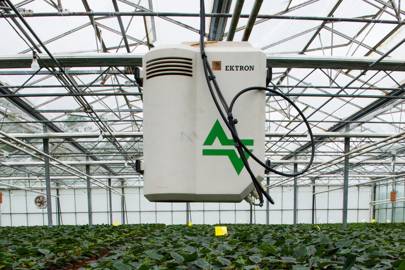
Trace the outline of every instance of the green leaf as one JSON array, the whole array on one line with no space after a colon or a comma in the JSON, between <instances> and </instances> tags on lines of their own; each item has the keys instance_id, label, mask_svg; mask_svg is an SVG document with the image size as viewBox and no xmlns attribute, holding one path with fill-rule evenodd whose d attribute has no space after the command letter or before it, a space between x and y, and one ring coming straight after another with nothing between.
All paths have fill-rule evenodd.
<instances>
[{"instance_id":1,"label":"green leaf","mask_svg":"<svg viewBox=\"0 0 405 270\"><path fill-rule=\"evenodd\" d=\"M399 265L398 268L398 270L405 270L405 260L402 260Z\"/></svg>"},{"instance_id":2,"label":"green leaf","mask_svg":"<svg viewBox=\"0 0 405 270\"><path fill-rule=\"evenodd\" d=\"M198 255L195 248L191 247L186 247L185 249L187 252L183 254L183 256L186 262L190 262L196 260L198 257Z\"/></svg>"},{"instance_id":3,"label":"green leaf","mask_svg":"<svg viewBox=\"0 0 405 270\"><path fill-rule=\"evenodd\" d=\"M287 263L295 263L296 261L296 259L292 257L283 256L285 257L281 257L282 262Z\"/></svg>"},{"instance_id":4,"label":"green leaf","mask_svg":"<svg viewBox=\"0 0 405 270\"><path fill-rule=\"evenodd\" d=\"M148 264L144 263L142 264L136 269L141 270L149 270L150 268L150 266Z\"/></svg>"},{"instance_id":5,"label":"green leaf","mask_svg":"<svg viewBox=\"0 0 405 270\"><path fill-rule=\"evenodd\" d=\"M259 270L259 268L255 265L251 265L243 267L244 270Z\"/></svg>"},{"instance_id":6,"label":"green leaf","mask_svg":"<svg viewBox=\"0 0 405 270\"><path fill-rule=\"evenodd\" d=\"M346 256L345 262L343 268L344 270L348 270L352 268L355 263L356 259L356 256L352 254L350 254Z\"/></svg>"},{"instance_id":7,"label":"green leaf","mask_svg":"<svg viewBox=\"0 0 405 270\"><path fill-rule=\"evenodd\" d=\"M205 260L206 259L200 258L195 261L194 262L195 265L202 269L208 269L212 266Z\"/></svg>"},{"instance_id":8,"label":"green leaf","mask_svg":"<svg viewBox=\"0 0 405 270\"><path fill-rule=\"evenodd\" d=\"M132 270L132 267L130 265L126 264L119 260L120 261L115 261L113 264L113 269L120 270Z\"/></svg>"},{"instance_id":9,"label":"green leaf","mask_svg":"<svg viewBox=\"0 0 405 270\"><path fill-rule=\"evenodd\" d=\"M307 255L312 256L316 254L316 250L317 251L315 246L311 245L306 248L307 250Z\"/></svg>"},{"instance_id":10,"label":"green leaf","mask_svg":"<svg viewBox=\"0 0 405 270\"><path fill-rule=\"evenodd\" d=\"M173 259L178 263L180 264L184 262L184 257L176 252L172 251L171 250L170 254Z\"/></svg>"},{"instance_id":11,"label":"green leaf","mask_svg":"<svg viewBox=\"0 0 405 270\"><path fill-rule=\"evenodd\" d=\"M18 247L16 250L17 254L20 255L25 255L29 254L29 249L25 247Z\"/></svg>"},{"instance_id":12,"label":"green leaf","mask_svg":"<svg viewBox=\"0 0 405 270\"><path fill-rule=\"evenodd\" d=\"M262 246L261 244L260 248L262 252L265 256L269 255L273 255L277 254L277 252L276 248L272 245L268 243L262 243Z\"/></svg>"},{"instance_id":13,"label":"green leaf","mask_svg":"<svg viewBox=\"0 0 405 270\"><path fill-rule=\"evenodd\" d=\"M223 257L219 256L218 258L217 256L217 261L223 265L223 266L227 266L231 265L231 261Z\"/></svg>"},{"instance_id":14,"label":"green leaf","mask_svg":"<svg viewBox=\"0 0 405 270\"><path fill-rule=\"evenodd\" d=\"M297 247L294 251L294 256L298 258L305 257L307 254L307 248L304 246L301 246Z\"/></svg>"},{"instance_id":15,"label":"green leaf","mask_svg":"<svg viewBox=\"0 0 405 270\"><path fill-rule=\"evenodd\" d=\"M249 260L256 264L260 263L261 261L261 257L258 255L251 255L250 257L249 255Z\"/></svg>"},{"instance_id":16,"label":"green leaf","mask_svg":"<svg viewBox=\"0 0 405 270\"><path fill-rule=\"evenodd\" d=\"M47 249L43 249L39 248L38 251L39 252L44 255L46 256L46 255L50 254L50 251Z\"/></svg>"},{"instance_id":17,"label":"green leaf","mask_svg":"<svg viewBox=\"0 0 405 270\"><path fill-rule=\"evenodd\" d=\"M163 259L164 257L155 250L148 250L144 252L146 256L154 260L155 260L159 261Z\"/></svg>"},{"instance_id":18,"label":"green leaf","mask_svg":"<svg viewBox=\"0 0 405 270\"><path fill-rule=\"evenodd\" d=\"M293 265L292 268L292 270L310 270L310 268L306 266L298 265Z\"/></svg>"}]
</instances>

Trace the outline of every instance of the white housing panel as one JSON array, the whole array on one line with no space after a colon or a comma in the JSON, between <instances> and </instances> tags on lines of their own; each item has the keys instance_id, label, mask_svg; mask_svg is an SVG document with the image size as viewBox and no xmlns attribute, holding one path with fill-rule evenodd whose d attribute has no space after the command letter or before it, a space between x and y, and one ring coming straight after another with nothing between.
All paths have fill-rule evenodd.
<instances>
[{"instance_id":1,"label":"white housing panel","mask_svg":"<svg viewBox=\"0 0 405 270\"><path fill-rule=\"evenodd\" d=\"M180 45L155 48L144 56L144 162L145 166L144 183L145 196L151 201L209 201L240 202L253 188L251 180L233 145L230 133L220 117L207 87L198 44L184 44ZM225 98L229 102L241 89L252 86L264 86L266 78L266 57L264 53L251 47L249 43L217 42L207 44L206 49L209 61ZM239 121L237 126L240 137L257 156L264 159L265 92L253 91L244 95L238 100L234 109L234 115ZM263 169L249 158L250 163L255 175L263 175Z\"/></svg>"}]
</instances>

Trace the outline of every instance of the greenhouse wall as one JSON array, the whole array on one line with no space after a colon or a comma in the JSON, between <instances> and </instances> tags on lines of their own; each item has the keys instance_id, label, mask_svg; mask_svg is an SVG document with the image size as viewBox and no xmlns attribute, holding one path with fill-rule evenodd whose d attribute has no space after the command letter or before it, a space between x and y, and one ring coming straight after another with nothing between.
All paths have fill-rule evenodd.
<instances>
[{"instance_id":1,"label":"greenhouse wall","mask_svg":"<svg viewBox=\"0 0 405 270\"><path fill-rule=\"evenodd\" d=\"M144 198L142 187L125 187L125 223L135 224L144 223L186 224L186 203L151 203ZM327 191L316 195L313 218L312 213L312 186L298 186L297 223L311 223L314 217L314 223L342 223L342 216L343 194L342 189L332 191L337 186L316 186L316 192ZM250 204L243 202L239 203L190 203L192 224L238 223L251 223L267 224L266 204L262 207L254 207L250 216ZM47 209L39 209L34 203L34 199L38 194L22 190L4 191L4 199L1 208L1 226L20 226L47 225ZM85 188L59 189L60 199L60 224L70 224L75 225L88 224L87 192ZM99 189L92 187L92 219L94 224L122 223L122 203L120 195L112 193L112 211L110 220L108 193L105 189ZM269 205L268 224L293 224L293 186L284 186L271 189L271 194L275 201L275 205ZM348 209L348 222L370 222L372 210L369 205L372 188L367 186L349 188ZM58 224L57 207L55 196L52 202L54 224ZM57 194L54 189L51 194Z\"/></svg>"},{"instance_id":2,"label":"greenhouse wall","mask_svg":"<svg viewBox=\"0 0 405 270\"><path fill-rule=\"evenodd\" d=\"M397 183L393 186L391 183L387 184L379 185L376 186L375 215L377 221L382 223L399 222L405 222L405 201L404 203L405 195L405 185L402 181L402 183ZM397 202L393 203L390 200L390 194L393 189L397 192Z\"/></svg>"}]
</instances>

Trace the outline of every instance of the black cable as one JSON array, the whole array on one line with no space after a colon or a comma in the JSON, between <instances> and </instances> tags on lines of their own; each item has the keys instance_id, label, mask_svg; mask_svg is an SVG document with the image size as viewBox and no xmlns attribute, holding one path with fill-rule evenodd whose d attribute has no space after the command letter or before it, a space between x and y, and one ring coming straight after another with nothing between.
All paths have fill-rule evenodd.
<instances>
[{"instance_id":1,"label":"black cable","mask_svg":"<svg viewBox=\"0 0 405 270\"><path fill-rule=\"evenodd\" d=\"M280 96L292 105L297 111L302 118L304 123L307 127L311 142L311 157L305 168L300 171L296 173L291 174L278 171L268 166L264 163L251 152L245 145L241 144L243 148L247 151L252 158L261 165L270 171L283 176L289 177L293 177L298 176L306 172L311 166L313 162L315 154L315 147L313 135L312 130L310 126L308 121L302 112L294 102L282 93L273 89L271 89L264 87L260 87L257 86L253 87L246 88L237 93L231 101L228 113L232 116L232 110L237 99L242 95L247 92L260 90L269 92L276 95Z\"/></svg>"},{"instance_id":2,"label":"black cable","mask_svg":"<svg viewBox=\"0 0 405 270\"><path fill-rule=\"evenodd\" d=\"M234 128L234 125L230 125L229 121L235 122L231 114L226 117L223 110L220 106L216 95L218 96L222 104L226 111L228 111L229 106L224 98L213 73L209 65L205 51L204 45L205 27L205 13L204 0L200 0L200 45L201 55L203 63L204 68L204 72L209 90L214 102L221 117L226 125L230 131L235 142L235 146L251 178L259 197L260 202L260 206L262 206L264 201L263 199L263 195L274 205L274 201L261 185L256 178L250 167L242 147L239 137L238 137L236 128ZM216 94L215 95L213 87L214 86ZM211 85L212 81L213 85Z\"/></svg>"},{"instance_id":3,"label":"black cable","mask_svg":"<svg viewBox=\"0 0 405 270\"><path fill-rule=\"evenodd\" d=\"M204 0L200 0L200 49L207 85L216 107L223 121L229 130L235 143L234 145L237 150L244 165L251 178L259 197L260 205L261 207L263 204L263 194L270 203L274 204L274 202L270 195L264 190L263 186L259 183L249 165L246 155L250 156L267 171L270 171L283 176L292 177L300 175L306 172L312 164L314 159L315 149L313 134L310 125L301 110L285 95L275 90L260 86L256 87L249 87L242 90L233 98L229 106L224 98L217 82L214 74L209 64L205 50L204 37L205 39L205 11ZM276 95L280 96L292 105L296 109L303 120L308 130L310 136L312 149L311 154L311 158L306 167L298 173L291 174L278 171L269 166L268 166L257 157L241 142L236 128L237 120L233 117L232 110L238 98L245 93L253 90L258 91L266 91ZM221 102L222 108L220 105Z\"/></svg>"}]
</instances>

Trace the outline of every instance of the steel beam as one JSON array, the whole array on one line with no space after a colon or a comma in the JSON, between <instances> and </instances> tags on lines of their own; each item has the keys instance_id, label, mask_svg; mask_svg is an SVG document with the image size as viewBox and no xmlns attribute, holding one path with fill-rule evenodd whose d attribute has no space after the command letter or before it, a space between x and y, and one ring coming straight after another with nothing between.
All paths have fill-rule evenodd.
<instances>
[{"instance_id":1,"label":"steel beam","mask_svg":"<svg viewBox=\"0 0 405 270\"><path fill-rule=\"evenodd\" d=\"M255 0L251 13L248 19L247 25L243 34L242 41L248 41L251 33L252 31L259 13L263 0Z\"/></svg>"},{"instance_id":2,"label":"steel beam","mask_svg":"<svg viewBox=\"0 0 405 270\"><path fill-rule=\"evenodd\" d=\"M126 215L125 198L125 181L124 179L120 179L121 187L121 224L126 224Z\"/></svg>"},{"instance_id":3,"label":"steel beam","mask_svg":"<svg viewBox=\"0 0 405 270\"><path fill-rule=\"evenodd\" d=\"M347 225L348 205L348 199L349 179L349 168L350 170L349 158L350 158L348 153L350 152L350 138L348 137L344 139L344 152L345 156L344 161L344 176L343 197L343 210L342 214L343 226Z\"/></svg>"},{"instance_id":4,"label":"steel beam","mask_svg":"<svg viewBox=\"0 0 405 270\"><path fill-rule=\"evenodd\" d=\"M375 173L373 174L361 174L351 175L351 179L357 179L361 180L364 179L380 177L384 177L384 181L389 178L396 177L399 175L396 175L381 173ZM37 180L37 176L28 177L24 175L19 176L0 176L0 181L3 185L3 181L20 181L33 180L33 181ZM316 178L320 179L325 178L332 178L342 180L342 174L321 174L323 175L315 174L310 174L304 177L307 178ZM72 180L83 179L78 176L57 174L59 175L52 175L50 180L55 181ZM140 174L124 173L118 177L125 179L131 179L138 178ZM117 177L118 176L101 174L99 175L93 175L92 178L95 179L105 179ZM283 179L283 176L272 175L272 178L279 179ZM108 159L104 162L108 164ZM99 187L105 189L105 187ZM321 191L317 193L322 193Z\"/></svg>"},{"instance_id":5,"label":"steel beam","mask_svg":"<svg viewBox=\"0 0 405 270\"><path fill-rule=\"evenodd\" d=\"M86 182L87 199L88 215L88 224L91 225L93 224L93 220L92 201L92 195L91 182L89 177L87 177ZM87 164L85 166L86 171L86 175L88 175L89 176L91 172L90 171L90 166L91 165Z\"/></svg>"},{"instance_id":6,"label":"steel beam","mask_svg":"<svg viewBox=\"0 0 405 270\"><path fill-rule=\"evenodd\" d=\"M201 14L197 13L177 12L145 12L141 11L127 12L94 12L91 11L87 12L35 12L22 14L23 17L80 17L82 16L97 17L101 16L106 17L124 16L129 17L192 17L198 18ZM405 24L405 20L400 21L396 20L374 19L363 18L345 17L311 16L296 16L282 15L262 14L255 17L258 19L265 19L297 21L316 21L339 22L366 23L403 25ZM229 13L224 14L220 13L215 14L211 13L205 13L206 17L225 17L229 18L233 15ZM9 13L7 14L3 14L1 18L8 18L17 17L16 14ZM251 14L241 14L240 18L249 18Z\"/></svg>"},{"instance_id":7,"label":"steel beam","mask_svg":"<svg viewBox=\"0 0 405 270\"><path fill-rule=\"evenodd\" d=\"M48 222L48 226L53 226L52 205L51 185L50 176L50 164L49 157L45 156L44 161L45 176L46 192L47 215ZM49 154L49 139L43 139L43 150L48 156Z\"/></svg>"},{"instance_id":8,"label":"steel beam","mask_svg":"<svg viewBox=\"0 0 405 270\"><path fill-rule=\"evenodd\" d=\"M297 182L298 178L296 175L294 178L293 196L293 224L297 224L298 210L298 187ZM293 166L294 168L294 173L295 175L298 171L298 164L295 162Z\"/></svg>"},{"instance_id":9,"label":"steel beam","mask_svg":"<svg viewBox=\"0 0 405 270\"><path fill-rule=\"evenodd\" d=\"M186 202L186 225L189 225L191 221L191 215L190 202Z\"/></svg>"},{"instance_id":10,"label":"steel beam","mask_svg":"<svg viewBox=\"0 0 405 270\"><path fill-rule=\"evenodd\" d=\"M234 37L236 30L240 17L242 9L244 2L244 0L237 0L233 13L230 26L229 31L227 35L227 41L232 41Z\"/></svg>"},{"instance_id":11,"label":"steel beam","mask_svg":"<svg viewBox=\"0 0 405 270\"><path fill-rule=\"evenodd\" d=\"M118 21L121 33L122 33L122 38L124 42L127 53L130 53L130 49L128 41L126 34L126 33L121 16L117 16ZM118 5L117 0L112 0L115 12L119 12L119 8Z\"/></svg>"},{"instance_id":12,"label":"steel beam","mask_svg":"<svg viewBox=\"0 0 405 270\"><path fill-rule=\"evenodd\" d=\"M363 69L372 70L401 71L405 71L405 59L399 59L395 60L393 59L386 59L379 62L372 66L369 66L376 62L377 58L371 58L363 57L365 58L345 57L317 57L301 55L291 56L278 56L269 55L267 61L267 66L275 68L307 68L311 69L315 68L326 69L344 69L365 70Z\"/></svg>"},{"instance_id":13,"label":"steel beam","mask_svg":"<svg viewBox=\"0 0 405 270\"><path fill-rule=\"evenodd\" d=\"M396 100L390 99L384 99L382 98L375 101L358 111L331 127L327 129L327 132L336 132L342 129L349 123L353 121L359 121L366 116L368 116L373 113L379 109L389 105ZM288 159L292 158L295 154L299 153L311 147L310 142L301 146L292 153L283 159ZM403 96L405 93L404 84L400 88L390 92L387 96ZM316 142L317 144L325 141L325 138L317 138ZM368 121L363 121L366 122Z\"/></svg>"},{"instance_id":14,"label":"steel beam","mask_svg":"<svg viewBox=\"0 0 405 270\"><path fill-rule=\"evenodd\" d=\"M56 182L56 209L57 225L62 225L61 206L60 199L60 193L59 182Z\"/></svg>"},{"instance_id":15,"label":"steel beam","mask_svg":"<svg viewBox=\"0 0 405 270\"><path fill-rule=\"evenodd\" d=\"M396 203L395 201L391 201L391 223L394 223L395 221ZM392 165L392 173L394 176L396 172L396 153L393 153L392 158L392 162L391 167ZM392 192L396 192L396 180L395 176L392 178L391 185L391 190Z\"/></svg>"},{"instance_id":16,"label":"steel beam","mask_svg":"<svg viewBox=\"0 0 405 270\"><path fill-rule=\"evenodd\" d=\"M97 138L100 136L100 132L50 132L48 133L7 133L9 136L20 139L40 139L44 138L53 139L74 139ZM343 138L347 137L354 138L387 138L396 135L396 133L388 133L380 132L382 133L362 132L316 132L312 135L317 138ZM111 134L103 134L103 137L113 136L117 138L143 138L143 132L114 132ZM265 136L270 138L277 137L286 137L303 138L307 138L307 134L296 132L292 133L274 132L266 132ZM0 138L4 138L1 134Z\"/></svg>"},{"instance_id":17,"label":"steel beam","mask_svg":"<svg viewBox=\"0 0 405 270\"><path fill-rule=\"evenodd\" d=\"M208 36L208 40L214 40L218 41L223 40L225 29L227 22L228 17L212 17L211 19ZM232 1L233 0L214 0L212 8L212 13L228 13L230 9Z\"/></svg>"},{"instance_id":18,"label":"steel beam","mask_svg":"<svg viewBox=\"0 0 405 270\"><path fill-rule=\"evenodd\" d=\"M128 96L135 97L142 97L142 94L139 92L111 92L111 89L105 87L106 92L67 93L55 93L50 92L46 93L26 93L6 94L0 95L0 98L25 97L54 97L52 98L61 97L94 97L105 98L111 96L117 97L122 96L125 100ZM285 96L290 97L321 97L338 98L342 99L346 98L367 99L381 99L400 100L405 99L405 96L394 96L379 94L346 94L320 93L284 93ZM42 85L38 85L26 87L21 85L14 85L9 88L24 88L28 89L33 88L39 89L41 88L65 88L65 86L61 86L45 85L42 87ZM78 113L87 113L84 109L81 108L74 111L73 112ZM124 87L129 88L132 86L124 85L117 85L113 87ZM64 110L53 110L53 112L58 113L64 113ZM268 97L272 96L272 94L268 93L265 95ZM96 109L92 111L95 113L101 111ZM41 112L49 112L46 110L38 110ZM361 88L357 88L360 89L365 90L368 89ZM85 85L81 87L88 88ZM388 91L396 89L391 88ZM67 112L72 112L71 110L67 110ZM309 88L317 88L315 87L306 87ZM97 87L103 87L101 86L94 86ZM112 112L110 109L108 112ZM107 120L103 122L107 122Z\"/></svg>"},{"instance_id":19,"label":"steel beam","mask_svg":"<svg viewBox=\"0 0 405 270\"><path fill-rule=\"evenodd\" d=\"M311 211L312 215L312 224L315 224L315 219L316 203L316 193L315 178L313 178L311 179L312 189L312 213Z\"/></svg>"},{"instance_id":20,"label":"steel beam","mask_svg":"<svg viewBox=\"0 0 405 270\"><path fill-rule=\"evenodd\" d=\"M108 178L108 200L109 212L108 210L109 214L109 224L111 225L113 224L113 220L112 205L112 200L111 183L111 178Z\"/></svg>"},{"instance_id":21,"label":"steel beam","mask_svg":"<svg viewBox=\"0 0 405 270\"><path fill-rule=\"evenodd\" d=\"M250 204L249 213L249 224L253 224L253 206L250 202L249 206Z\"/></svg>"},{"instance_id":22,"label":"steel beam","mask_svg":"<svg viewBox=\"0 0 405 270\"><path fill-rule=\"evenodd\" d=\"M101 35L101 32L99 28L98 27L97 23L95 21L94 17L90 15L88 15L90 21L94 29L95 33L95 34L101 45L103 52L107 52L107 48L103 39ZM87 12L91 12L91 9L87 1L88 0L82 0L83 5L85 8ZM120 18L119 15L118 17Z\"/></svg>"},{"instance_id":23,"label":"steel beam","mask_svg":"<svg viewBox=\"0 0 405 270\"><path fill-rule=\"evenodd\" d=\"M405 71L405 59L385 59L373 65L377 59L365 57L361 58L349 57L317 57L301 55L292 56L274 55L267 56L267 66L274 68L306 68L311 69L318 68L331 69L374 70L397 71ZM62 67L103 67L112 66L127 67L142 66L142 59L143 55L135 54L106 54L101 53L97 54L69 54L54 56ZM12 55L4 56L0 56L0 69L23 68L30 68L32 61L32 56L26 55ZM55 62L46 55L39 55L39 61L40 66L55 67Z\"/></svg>"},{"instance_id":24,"label":"steel beam","mask_svg":"<svg viewBox=\"0 0 405 270\"><path fill-rule=\"evenodd\" d=\"M268 225L270 221L270 204L268 200L266 200L266 224ZM269 171L267 170L265 170L266 178L266 191L269 195L270 190L269 185L270 187L270 178ZM266 160L266 166L269 167L270 167L271 163L270 160Z\"/></svg>"},{"instance_id":25,"label":"steel beam","mask_svg":"<svg viewBox=\"0 0 405 270\"><path fill-rule=\"evenodd\" d=\"M58 133L63 133L64 131L60 128L52 121L48 119L40 113L36 111L37 110L21 98L15 97L11 97L7 99L21 110L28 115L32 117L37 121L41 123L44 123L48 130ZM81 144L70 138L67 138L68 142L74 147L83 153L87 153L89 151L81 145ZM0 94L4 94L9 95L14 93L7 87L0 82ZM107 165L103 165L103 168L107 170L110 173L115 174L115 172L110 169ZM99 160L96 156L90 155L91 160Z\"/></svg>"},{"instance_id":26,"label":"steel beam","mask_svg":"<svg viewBox=\"0 0 405 270\"><path fill-rule=\"evenodd\" d=\"M376 200L376 191L377 187L376 183L373 183L372 185L371 196L371 200L370 200L371 202ZM374 204L370 204L371 210L371 221L375 220L376 218L376 208Z\"/></svg>"}]
</instances>

